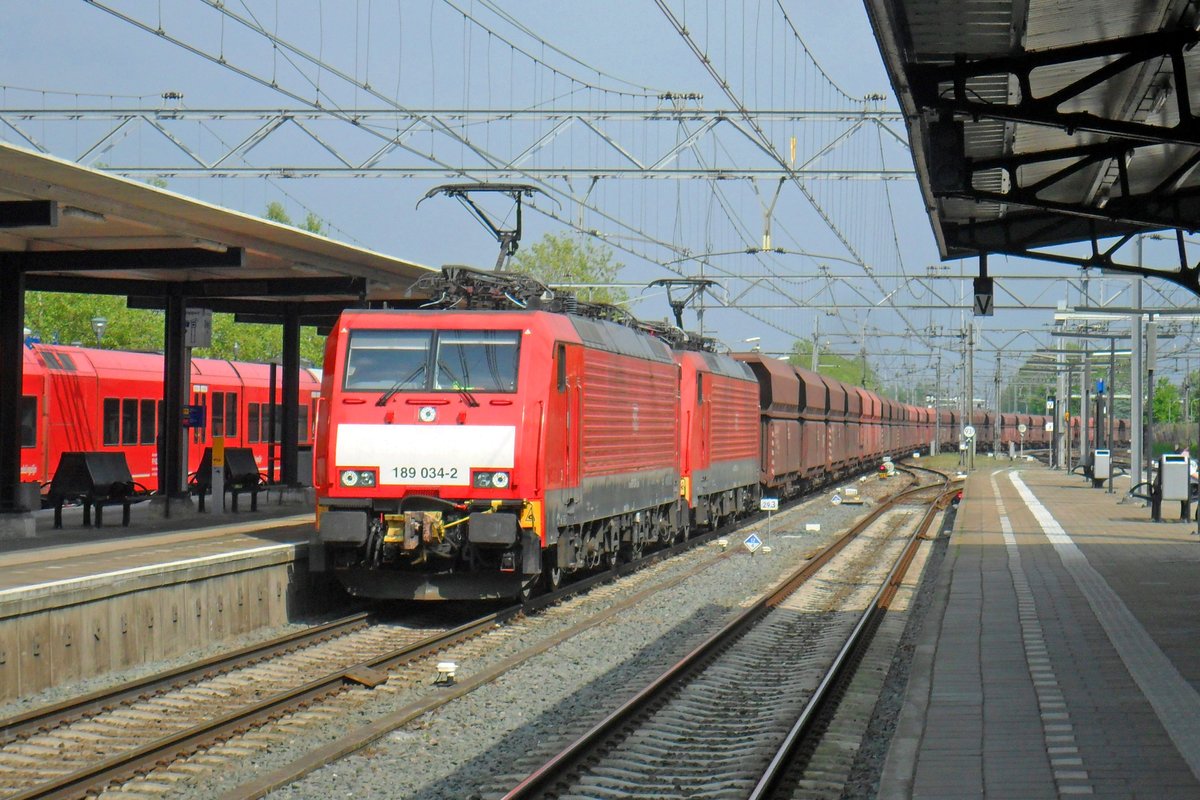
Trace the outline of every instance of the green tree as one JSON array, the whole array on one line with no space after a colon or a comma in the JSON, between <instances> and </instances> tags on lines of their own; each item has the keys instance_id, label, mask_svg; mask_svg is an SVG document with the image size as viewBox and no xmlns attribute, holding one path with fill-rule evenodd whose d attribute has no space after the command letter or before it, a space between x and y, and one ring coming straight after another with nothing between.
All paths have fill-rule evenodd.
<instances>
[{"instance_id":1,"label":"green tree","mask_svg":"<svg viewBox=\"0 0 1200 800\"><path fill-rule=\"evenodd\" d=\"M272 201L268 203L264 217L269 220L282 224L289 225L315 234L326 235L326 226L323 220L313 212L307 212L304 222L298 225L294 222L284 206L280 201Z\"/></svg>"},{"instance_id":2,"label":"green tree","mask_svg":"<svg viewBox=\"0 0 1200 800\"><path fill-rule=\"evenodd\" d=\"M322 219L314 213L310 211L306 215L304 223L300 226L302 229L315 234L326 235L325 225Z\"/></svg>"},{"instance_id":3,"label":"green tree","mask_svg":"<svg viewBox=\"0 0 1200 800\"><path fill-rule=\"evenodd\" d=\"M589 239L581 239L568 235L560 236L548 233L538 242L526 249L519 250L513 259L513 270L533 277L552 287L568 284L609 284L614 282L624 265L615 261L610 247L598 245ZM581 300L599 303L621 303L629 298L624 290L609 287L571 290Z\"/></svg>"},{"instance_id":4,"label":"green tree","mask_svg":"<svg viewBox=\"0 0 1200 800\"><path fill-rule=\"evenodd\" d=\"M819 354L818 372L845 383L863 387L878 392L882 390L876 375L865 358L850 358L822 351ZM811 340L801 339L795 341L788 359L790 364L806 369L811 368L812 344Z\"/></svg>"},{"instance_id":5,"label":"green tree","mask_svg":"<svg viewBox=\"0 0 1200 800\"><path fill-rule=\"evenodd\" d=\"M25 299L25 326L42 341L69 344L77 342L85 346L101 346L107 349L122 349L140 351L158 351L162 349L163 312L127 308L124 298L115 296L71 293L28 292ZM98 343L92 319L103 320L102 334Z\"/></svg>"},{"instance_id":6,"label":"green tree","mask_svg":"<svg viewBox=\"0 0 1200 800\"><path fill-rule=\"evenodd\" d=\"M162 352L164 316L162 311L126 308L124 298L113 296L39 292L28 292L25 306L25 326L42 341L69 344L77 342L85 346L148 352ZM214 314L212 348L194 348L194 356L222 359L265 362L282 357L282 327L277 325L236 323L232 314ZM318 366L322 362L324 339L312 328L301 328L300 357ZM92 319L103 319L102 335L98 343Z\"/></svg>"},{"instance_id":7,"label":"green tree","mask_svg":"<svg viewBox=\"0 0 1200 800\"><path fill-rule=\"evenodd\" d=\"M1179 388L1166 377L1161 377L1155 383L1153 409L1155 423L1173 423L1181 420L1181 407L1182 397Z\"/></svg>"},{"instance_id":8,"label":"green tree","mask_svg":"<svg viewBox=\"0 0 1200 800\"><path fill-rule=\"evenodd\" d=\"M294 225L293 221L282 203L278 201L272 201L268 203L264 216L267 219L281 224Z\"/></svg>"}]
</instances>

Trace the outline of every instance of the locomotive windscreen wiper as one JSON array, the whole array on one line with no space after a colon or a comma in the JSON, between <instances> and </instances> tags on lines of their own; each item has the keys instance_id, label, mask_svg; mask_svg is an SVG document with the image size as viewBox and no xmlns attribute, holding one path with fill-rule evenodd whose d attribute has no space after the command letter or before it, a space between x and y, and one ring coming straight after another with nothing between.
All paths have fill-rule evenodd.
<instances>
[{"instance_id":1,"label":"locomotive windscreen wiper","mask_svg":"<svg viewBox=\"0 0 1200 800\"><path fill-rule=\"evenodd\" d=\"M397 381L377 399L375 405L381 407L386 405L388 401L421 373L426 367L426 363L421 363L411 372L405 377Z\"/></svg>"},{"instance_id":2,"label":"locomotive windscreen wiper","mask_svg":"<svg viewBox=\"0 0 1200 800\"><path fill-rule=\"evenodd\" d=\"M466 387L466 383L462 380L448 367L444 361L439 359L438 366L451 380L469 407L477 407L480 405L478 401Z\"/></svg>"}]
</instances>

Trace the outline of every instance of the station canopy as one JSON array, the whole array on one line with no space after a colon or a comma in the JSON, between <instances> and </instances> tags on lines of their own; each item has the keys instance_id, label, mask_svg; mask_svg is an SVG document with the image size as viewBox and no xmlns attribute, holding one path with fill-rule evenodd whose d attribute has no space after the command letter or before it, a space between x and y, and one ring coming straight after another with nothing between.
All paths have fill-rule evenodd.
<instances>
[{"instance_id":1,"label":"station canopy","mask_svg":"<svg viewBox=\"0 0 1200 800\"><path fill-rule=\"evenodd\" d=\"M411 284L431 271L428 267L336 241L287 225L228 210L149 185L6 144L0 144L0 281L8 271L19 270L25 275L25 289L126 295L135 307L162 308L170 294L186 296L189 306L234 313L247 321L276 321L285 306L297 310L305 324L329 325L343 308L365 302L404 301Z\"/></svg>"},{"instance_id":2,"label":"station canopy","mask_svg":"<svg viewBox=\"0 0 1200 800\"><path fill-rule=\"evenodd\" d=\"M1025 256L1083 267L1100 267L1162 277L1200 293L1196 265L1190 264L1182 233L1200 226L1200 125L1190 109L1200 102L1200 12L1193 3L1168 0L866 0L869 16L904 113L923 197L943 259L991 253ZM1179 242L1178 264L1140 268L1128 243L1140 232L1172 229Z\"/></svg>"}]
</instances>

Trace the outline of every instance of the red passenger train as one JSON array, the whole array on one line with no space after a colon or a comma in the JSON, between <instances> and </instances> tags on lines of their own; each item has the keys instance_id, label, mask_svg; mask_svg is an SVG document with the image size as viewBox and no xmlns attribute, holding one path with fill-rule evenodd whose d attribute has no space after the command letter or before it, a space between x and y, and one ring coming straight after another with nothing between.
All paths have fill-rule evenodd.
<instances>
[{"instance_id":1,"label":"red passenger train","mask_svg":"<svg viewBox=\"0 0 1200 800\"><path fill-rule=\"evenodd\" d=\"M785 497L875 466L883 455L906 453L932 440L932 414L757 354L720 355L674 329L638 323L612 307L584 306L522 276L448 268L425 286L440 310L345 311L327 341L314 454L319 528L309 565L331 569L352 594L381 598L448 599L507 597L558 584L566 574L602 566L756 509L763 493Z\"/></svg>"},{"instance_id":2,"label":"red passenger train","mask_svg":"<svg viewBox=\"0 0 1200 800\"><path fill-rule=\"evenodd\" d=\"M25 347L21 409L21 481L44 483L50 481L64 451L119 451L125 454L134 480L152 490L158 488L157 440L161 417L163 393L163 356L156 354L35 343ZM190 428L188 472L195 471L212 436L223 435L227 446L251 446L257 462L266 469L268 441L281 441L282 411L276 408L274 437L270 429L269 365L197 358L192 361L189 404L204 406L204 427ZM315 371L300 370L299 443L311 444L311 425L320 383Z\"/></svg>"}]
</instances>

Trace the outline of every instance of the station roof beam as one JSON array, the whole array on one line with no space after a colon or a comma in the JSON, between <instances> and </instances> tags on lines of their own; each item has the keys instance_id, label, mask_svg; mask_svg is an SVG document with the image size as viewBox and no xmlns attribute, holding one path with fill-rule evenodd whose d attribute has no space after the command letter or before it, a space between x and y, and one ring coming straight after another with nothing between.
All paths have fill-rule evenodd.
<instances>
[{"instance_id":1,"label":"station roof beam","mask_svg":"<svg viewBox=\"0 0 1200 800\"><path fill-rule=\"evenodd\" d=\"M1139 232L1164 229L1191 230L1200 225L1200 123L1192 111L1200 97L1200 18L1191 4L1169 0L1132 4L1118 0L995 0L966 4L935 0L866 0L871 21L903 109L921 189L942 257L953 258L992 252L1085 267L1101 267L1163 278L1200 293L1200 269L1190 262L1181 240L1178 264L1142 268L1126 255L1125 247Z\"/></svg>"}]
</instances>

